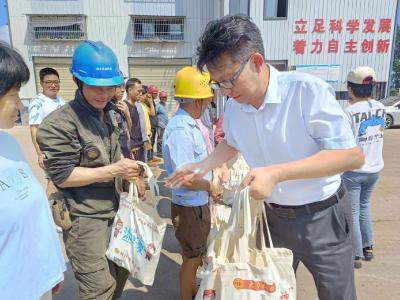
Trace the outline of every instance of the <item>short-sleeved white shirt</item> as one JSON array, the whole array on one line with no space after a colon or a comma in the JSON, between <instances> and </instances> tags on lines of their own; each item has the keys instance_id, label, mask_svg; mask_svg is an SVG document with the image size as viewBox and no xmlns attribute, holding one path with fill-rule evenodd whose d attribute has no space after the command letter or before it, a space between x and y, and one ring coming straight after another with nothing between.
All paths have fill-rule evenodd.
<instances>
[{"instance_id":1,"label":"short-sleeved white shirt","mask_svg":"<svg viewBox=\"0 0 400 300\"><path fill-rule=\"evenodd\" d=\"M0 129L0 244L0 299L4 300L19 299L38 299L63 279L63 273L66 269L60 242L57 235L46 194L42 187L35 177L19 146L13 137Z\"/></svg>"},{"instance_id":2,"label":"short-sleeved white shirt","mask_svg":"<svg viewBox=\"0 0 400 300\"><path fill-rule=\"evenodd\" d=\"M385 106L381 103L375 100L370 100L368 101L359 101L347 107L346 110L357 144L362 148L365 158L364 164L360 169L354 170L354 172L367 173L373 173L381 171L384 167L384 163L382 153L385 122Z\"/></svg>"},{"instance_id":3,"label":"short-sleeved white shirt","mask_svg":"<svg viewBox=\"0 0 400 300\"><path fill-rule=\"evenodd\" d=\"M62 98L58 97L55 99L50 98L41 93L40 93L32 99L29 104L29 125L38 125L42 122L44 118L52 112L60 107L66 103Z\"/></svg>"},{"instance_id":4,"label":"short-sleeved white shirt","mask_svg":"<svg viewBox=\"0 0 400 300\"><path fill-rule=\"evenodd\" d=\"M227 102L224 117L224 124L225 138L228 144L241 152L251 168L262 167L300 160L311 156L324 149L347 149L356 147L355 140L346 115L336 100L331 86L319 78L299 72L280 72L270 65L270 79L268 89L263 103L259 109L247 104L241 104L231 98ZM320 201L326 199L335 193L341 183L340 174L313 179L293 180L278 183L271 196L265 201L277 204L295 206Z\"/></svg>"}]
</instances>

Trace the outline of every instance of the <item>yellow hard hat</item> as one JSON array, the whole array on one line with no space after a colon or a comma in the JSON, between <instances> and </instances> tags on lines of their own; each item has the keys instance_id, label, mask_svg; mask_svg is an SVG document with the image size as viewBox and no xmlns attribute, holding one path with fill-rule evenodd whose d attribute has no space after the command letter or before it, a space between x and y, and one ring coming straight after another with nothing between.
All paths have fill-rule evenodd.
<instances>
[{"instance_id":1,"label":"yellow hard hat","mask_svg":"<svg viewBox=\"0 0 400 300\"><path fill-rule=\"evenodd\" d=\"M192 66L188 66L181 69L176 74L174 86L175 90L175 98L182 99L206 99L210 98L214 96L213 91L209 85L210 80L210 76L208 72L201 73L197 68Z\"/></svg>"}]
</instances>

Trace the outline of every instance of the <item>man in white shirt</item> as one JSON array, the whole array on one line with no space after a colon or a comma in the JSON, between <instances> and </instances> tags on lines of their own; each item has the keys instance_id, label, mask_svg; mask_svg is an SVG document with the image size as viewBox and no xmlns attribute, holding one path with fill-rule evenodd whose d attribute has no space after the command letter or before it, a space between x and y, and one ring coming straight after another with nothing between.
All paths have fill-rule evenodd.
<instances>
[{"instance_id":1,"label":"man in white shirt","mask_svg":"<svg viewBox=\"0 0 400 300\"><path fill-rule=\"evenodd\" d=\"M260 30L245 16L226 16L220 19L209 22L201 38L197 52L199 69L207 68L211 76L211 86L229 98L224 115L225 141L220 142L214 152L204 161L183 168L168 179L167 186L176 187L228 161L240 151L251 168L241 187L249 186L251 195L254 199L265 200L269 227L275 246L292 249L295 257L293 265L296 269L300 260L312 274L317 288L319 298L324 300L343 299L356 299L354 280L350 202L341 183L340 172L360 168L364 159L361 149L357 147L346 117L334 96L334 90L325 82L313 76L296 72L280 72L265 62L264 48Z\"/></svg>"},{"instance_id":2,"label":"man in white shirt","mask_svg":"<svg viewBox=\"0 0 400 300\"><path fill-rule=\"evenodd\" d=\"M37 131L40 124L46 116L63 105L65 104L64 100L57 95L60 89L60 83L59 74L54 68L44 68L39 71L40 84L42 88L42 93L40 93L31 100L29 106L29 121L31 136L31 138L37 154L39 166L44 170L43 160L43 156L36 141ZM56 190L46 174L46 178L48 181L46 191L48 196Z\"/></svg>"},{"instance_id":3,"label":"man in white shirt","mask_svg":"<svg viewBox=\"0 0 400 300\"><path fill-rule=\"evenodd\" d=\"M373 89L376 83L376 75L374 70L367 66L361 66L349 72L347 80L348 90L350 100L350 105L345 109L348 116L357 144L363 151L365 158L365 162L361 168L343 173L342 177L350 196L352 204L354 243L355 253L354 268L362 268L361 258L369 262L373 257L373 244L372 225L370 213L370 206L369 202L372 191L379 177L379 173L384 168L384 163L382 154L385 123L385 108L383 104L377 101L372 99Z\"/></svg>"}]
</instances>

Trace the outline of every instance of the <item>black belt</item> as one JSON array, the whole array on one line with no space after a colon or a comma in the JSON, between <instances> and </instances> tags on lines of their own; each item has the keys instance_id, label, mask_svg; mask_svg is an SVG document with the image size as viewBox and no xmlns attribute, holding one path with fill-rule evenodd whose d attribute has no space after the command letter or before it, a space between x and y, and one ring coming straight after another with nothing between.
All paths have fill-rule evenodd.
<instances>
[{"instance_id":1,"label":"black belt","mask_svg":"<svg viewBox=\"0 0 400 300\"><path fill-rule=\"evenodd\" d=\"M312 214L326 209L334 205L345 195L346 191L342 183L341 184L337 191L331 196L325 200L299 206L288 206L280 205L273 203L266 204L277 214L282 217L290 218L294 218Z\"/></svg>"}]
</instances>

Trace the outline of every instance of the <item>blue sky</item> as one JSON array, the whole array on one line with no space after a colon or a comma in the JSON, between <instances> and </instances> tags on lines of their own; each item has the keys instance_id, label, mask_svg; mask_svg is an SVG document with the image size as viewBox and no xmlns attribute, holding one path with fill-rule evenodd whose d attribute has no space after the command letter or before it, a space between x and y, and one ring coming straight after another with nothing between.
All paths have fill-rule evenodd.
<instances>
[{"instance_id":1,"label":"blue sky","mask_svg":"<svg viewBox=\"0 0 400 300\"><path fill-rule=\"evenodd\" d=\"M7 24L8 24L7 15L5 7L5 1L7 0L0 0L0 26Z\"/></svg>"}]
</instances>

